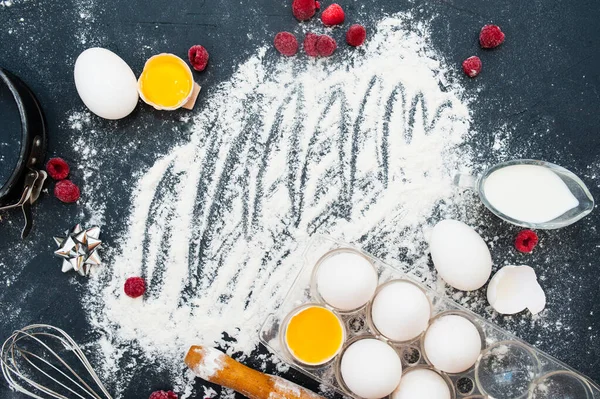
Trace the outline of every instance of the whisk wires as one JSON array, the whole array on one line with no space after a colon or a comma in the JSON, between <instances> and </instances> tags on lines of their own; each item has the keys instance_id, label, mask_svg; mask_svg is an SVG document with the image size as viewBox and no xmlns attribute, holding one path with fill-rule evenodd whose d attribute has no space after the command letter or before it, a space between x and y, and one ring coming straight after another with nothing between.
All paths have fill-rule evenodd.
<instances>
[{"instance_id":1,"label":"whisk wires","mask_svg":"<svg viewBox=\"0 0 600 399\"><path fill-rule=\"evenodd\" d=\"M14 332L2 345L0 364L3 375L12 389L37 399L70 399L74 398L85 399L112 399L83 352L74 340L65 332L57 327L41 324L35 324L23 328ZM87 373L84 378L76 370L82 367ZM72 356L68 361L65 356ZM74 364L70 364L70 360L74 360Z\"/></svg>"}]
</instances>

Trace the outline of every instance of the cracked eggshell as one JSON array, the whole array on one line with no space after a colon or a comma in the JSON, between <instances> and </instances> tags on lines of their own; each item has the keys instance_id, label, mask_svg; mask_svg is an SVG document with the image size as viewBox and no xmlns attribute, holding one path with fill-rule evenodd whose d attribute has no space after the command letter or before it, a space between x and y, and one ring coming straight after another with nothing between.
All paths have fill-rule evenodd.
<instances>
[{"instance_id":1,"label":"cracked eggshell","mask_svg":"<svg viewBox=\"0 0 600 399\"><path fill-rule=\"evenodd\" d=\"M498 312L502 314L515 314L527 309L534 315L540 312L545 308L546 302L546 297L544 291L537 281L537 277L533 268L529 266L503 266L492 278L488 287L487 294L488 303Z\"/></svg>"},{"instance_id":2,"label":"cracked eggshell","mask_svg":"<svg viewBox=\"0 0 600 399\"><path fill-rule=\"evenodd\" d=\"M433 263L441 278L448 284L457 289L467 291L477 290L485 284L491 275L492 259L488 248L485 242L474 229L462 222L448 219L438 222L432 230L429 243Z\"/></svg>"}]
</instances>

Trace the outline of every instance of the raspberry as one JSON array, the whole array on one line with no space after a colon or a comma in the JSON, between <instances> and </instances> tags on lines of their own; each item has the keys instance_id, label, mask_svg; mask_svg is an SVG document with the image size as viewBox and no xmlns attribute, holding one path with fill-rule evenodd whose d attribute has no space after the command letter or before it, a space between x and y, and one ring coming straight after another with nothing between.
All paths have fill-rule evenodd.
<instances>
[{"instance_id":1,"label":"raspberry","mask_svg":"<svg viewBox=\"0 0 600 399\"><path fill-rule=\"evenodd\" d=\"M79 187L69 180L62 180L57 182L54 189L54 195L61 201L65 203L72 203L77 201L80 197L80 191Z\"/></svg>"},{"instance_id":2,"label":"raspberry","mask_svg":"<svg viewBox=\"0 0 600 399\"><path fill-rule=\"evenodd\" d=\"M146 289L146 284L144 279L140 277L131 277L126 280L124 287L124 291L126 295L132 298L136 298L141 296L145 293Z\"/></svg>"},{"instance_id":3,"label":"raspberry","mask_svg":"<svg viewBox=\"0 0 600 399\"><path fill-rule=\"evenodd\" d=\"M321 7L321 5L319 1L316 1L315 4L316 11L319 11Z\"/></svg>"},{"instance_id":4,"label":"raspberry","mask_svg":"<svg viewBox=\"0 0 600 399\"><path fill-rule=\"evenodd\" d=\"M327 26L332 26L344 23L345 15L343 10L340 5L334 3L327 7L323 12L321 16L322 22Z\"/></svg>"},{"instance_id":5,"label":"raspberry","mask_svg":"<svg viewBox=\"0 0 600 399\"><path fill-rule=\"evenodd\" d=\"M197 71L203 71L206 67L209 60L209 54L203 46L199 45L194 45L189 49L188 54L189 61L193 68Z\"/></svg>"},{"instance_id":6,"label":"raspberry","mask_svg":"<svg viewBox=\"0 0 600 399\"><path fill-rule=\"evenodd\" d=\"M164 391L160 390L162 391L156 391L151 394L149 398L150 399L178 399L178 396L172 391Z\"/></svg>"},{"instance_id":7,"label":"raspberry","mask_svg":"<svg viewBox=\"0 0 600 399\"><path fill-rule=\"evenodd\" d=\"M331 37L327 35L320 35L316 42L316 49L319 55L325 57L329 56L333 54L337 47L336 41Z\"/></svg>"},{"instance_id":8,"label":"raspberry","mask_svg":"<svg viewBox=\"0 0 600 399\"><path fill-rule=\"evenodd\" d=\"M358 24L353 24L348 30L346 34L346 40L348 44L355 47L359 46L363 44L366 38L366 28Z\"/></svg>"},{"instance_id":9,"label":"raspberry","mask_svg":"<svg viewBox=\"0 0 600 399\"><path fill-rule=\"evenodd\" d=\"M294 16L300 21L304 21L309 19L313 17L318 7L320 7L320 3L317 7L315 0L294 0L292 6L292 11Z\"/></svg>"},{"instance_id":10,"label":"raspberry","mask_svg":"<svg viewBox=\"0 0 600 399\"><path fill-rule=\"evenodd\" d=\"M482 48L494 48L498 46L504 42L505 38L505 34L501 30L499 26L495 25L485 25L481 30L479 38L480 44Z\"/></svg>"},{"instance_id":11,"label":"raspberry","mask_svg":"<svg viewBox=\"0 0 600 399\"><path fill-rule=\"evenodd\" d=\"M296 54L298 49L298 42L296 38L292 33L286 32L279 32L274 39L274 45L277 50L283 55L288 56L292 56Z\"/></svg>"},{"instance_id":12,"label":"raspberry","mask_svg":"<svg viewBox=\"0 0 600 399\"><path fill-rule=\"evenodd\" d=\"M475 56L472 56L463 61L462 66L464 73L468 76L472 78L476 77L481 71L482 67L482 63L479 57Z\"/></svg>"},{"instance_id":13,"label":"raspberry","mask_svg":"<svg viewBox=\"0 0 600 399\"><path fill-rule=\"evenodd\" d=\"M66 161L58 157L56 157L49 160L46 165L46 170L51 178L55 180L62 180L68 176L70 169Z\"/></svg>"},{"instance_id":14,"label":"raspberry","mask_svg":"<svg viewBox=\"0 0 600 399\"><path fill-rule=\"evenodd\" d=\"M320 36L312 33L307 33L304 40L303 45L304 50L307 55L311 57L318 57L319 55L316 46L319 37Z\"/></svg>"},{"instance_id":15,"label":"raspberry","mask_svg":"<svg viewBox=\"0 0 600 399\"><path fill-rule=\"evenodd\" d=\"M515 242L515 247L519 252L528 253L532 252L532 251L537 244L539 240L537 235L534 231L530 230L523 230L518 233Z\"/></svg>"}]
</instances>

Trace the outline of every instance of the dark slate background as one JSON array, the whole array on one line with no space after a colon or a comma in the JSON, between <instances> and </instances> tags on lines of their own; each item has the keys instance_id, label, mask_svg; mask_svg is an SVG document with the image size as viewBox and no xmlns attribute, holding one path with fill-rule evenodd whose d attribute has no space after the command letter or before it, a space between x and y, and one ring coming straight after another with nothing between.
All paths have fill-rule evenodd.
<instances>
[{"instance_id":1,"label":"dark slate background","mask_svg":"<svg viewBox=\"0 0 600 399\"><path fill-rule=\"evenodd\" d=\"M600 198L598 179L600 172L600 22L600 4L597 0L557 1L488 0L372 1L339 0L349 19L370 26L384 14L410 9L425 19L435 16L432 35L433 44L457 69L464 58L475 54L481 56L485 69L475 81L461 76L467 89L479 92L477 103L472 105L477 141L472 143L479 162L488 163L511 157L530 157L558 163L584 178L595 198ZM0 5L0 65L18 74L35 91L46 113L50 135L48 155L60 155L76 165L80 157L70 146L76 133L64 124L69 114L83 108L73 84L72 69L76 56L87 47L99 45L117 52L138 74L148 56L165 51L184 56L190 46L201 42L212 55L208 69L195 77L204 88L196 107L215 84L228 78L236 66L281 30L300 31L291 13L289 1L259 0L253 2L225 0L60 0L14 0L10 7ZM544 323L528 322L528 316L495 319L497 323L597 381L600 381L600 275L597 262L600 257L599 212L594 213L583 221L562 230L540 233L543 244L527 261L545 276L549 310ZM18 212L1 215L0 233L0 338L8 336L14 328L35 322L45 322L66 328L79 343L92 339L80 304L85 287L59 272L59 261L53 258L51 237L76 222L80 205L65 206L46 193L34 208L36 226L25 244L19 238L21 220ZM126 159L107 159L104 171L88 164L96 173L114 173L115 187L105 187L109 193L103 237L107 246L112 246L128 213L129 194L119 181L135 184L129 172L152 164L159 155L188 137L179 112L161 113L141 104L131 116L115 123L94 118L91 126L114 131L101 144L115 149L124 143L141 140L141 146ZM167 375L157 375L151 364L139 370L124 396L129 399L146 399L152 390L169 388ZM497 236L496 249L510 252L516 227L505 225L484 211L482 227L488 236ZM477 33L483 24L492 22L501 25L508 39L498 50L484 51L478 48ZM493 151L493 133L503 129L511 132L511 138L503 152ZM22 396L10 392L2 381L0 398L17 398ZM302 378L297 372L286 376L315 389L316 385ZM515 253L498 261L524 262ZM344 31L336 29L335 36L341 41Z\"/></svg>"}]
</instances>

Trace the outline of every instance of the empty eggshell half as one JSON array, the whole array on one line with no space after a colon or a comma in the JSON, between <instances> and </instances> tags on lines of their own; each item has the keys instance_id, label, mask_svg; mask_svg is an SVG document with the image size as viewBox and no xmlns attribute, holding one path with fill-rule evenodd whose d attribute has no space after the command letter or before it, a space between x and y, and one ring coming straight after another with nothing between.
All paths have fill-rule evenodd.
<instances>
[{"instance_id":1,"label":"empty eggshell half","mask_svg":"<svg viewBox=\"0 0 600 399\"><path fill-rule=\"evenodd\" d=\"M529 266L504 266L493 276L488 287L487 294L488 303L498 312L502 314L515 314L527 309L533 314L537 314L545 308L546 302L546 296L541 286L539 284L534 269Z\"/></svg>"},{"instance_id":2,"label":"empty eggshell half","mask_svg":"<svg viewBox=\"0 0 600 399\"><path fill-rule=\"evenodd\" d=\"M457 289L467 291L477 290L485 284L491 275L492 259L488 248L485 242L474 229L462 222L448 219L438 222L432 230L429 244L433 263L441 278L448 284Z\"/></svg>"}]
</instances>

